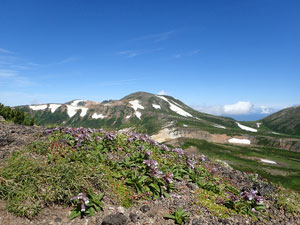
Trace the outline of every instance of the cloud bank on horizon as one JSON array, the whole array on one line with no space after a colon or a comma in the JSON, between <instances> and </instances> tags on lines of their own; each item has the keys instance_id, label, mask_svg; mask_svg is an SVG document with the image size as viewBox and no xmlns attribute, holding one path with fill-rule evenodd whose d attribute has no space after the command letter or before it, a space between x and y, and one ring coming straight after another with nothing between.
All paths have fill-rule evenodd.
<instances>
[{"instance_id":1,"label":"cloud bank on horizon","mask_svg":"<svg viewBox=\"0 0 300 225\"><path fill-rule=\"evenodd\" d=\"M212 106L191 106L200 112L204 112L210 114L221 116L223 115L226 116L247 115L252 114L263 114L265 115L270 114L280 109L279 107L274 108L265 106L258 106L253 104L249 101L239 101L233 104L218 105Z\"/></svg>"}]
</instances>

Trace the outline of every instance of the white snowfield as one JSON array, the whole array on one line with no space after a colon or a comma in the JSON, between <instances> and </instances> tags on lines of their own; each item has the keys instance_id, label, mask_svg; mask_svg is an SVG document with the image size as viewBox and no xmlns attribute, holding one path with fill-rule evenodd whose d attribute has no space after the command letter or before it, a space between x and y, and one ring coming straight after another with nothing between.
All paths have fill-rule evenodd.
<instances>
[{"instance_id":1,"label":"white snowfield","mask_svg":"<svg viewBox=\"0 0 300 225\"><path fill-rule=\"evenodd\" d=\"M102 119L106 117L104 115L100 113L101 114L94 113L92 116L93 119Z\"/></svg>"},{"instance_id":2,"label":"white snowfield","mask_svg":"<svg viewBox=\"0 0 300 225\"><path fill-rule=\"evenodd\" d=\"M242 144L251 144L251 141L247 139L232 138L228 140L229 143Z\"/></svg>"},{"instance_id":3,"label":"white snowfield","mask_svg":"<svg viewBox=\"0 0 300 225\"><path fill-rule=\"evenodd\" d=\"M86 100L74 100L71 104L71 106L78 106L79 101L80 102L84 102Z\"/></svg>"},{"instance_id":4,"label":"white snowfield","mask_svg":"<svg viewBox=\"0 0 300 225\"><path fill-rule=\"evenodd\" d=\"M257 132L257 129L251 128L252 127L248 127L237 122L236 122L239 127L244 130L252 132Z\"/></svg>"},{"instance_id":5,"label":"white snowfield","mask_svg":"<svg viewBox=\"0 0 300 225\"><path fill-rule=\"evenodd\" d=\"M54 113L56 110L58 108L62 105L60 104L49 104L49 107L52 113Z\"/></svg>"},{"instance_id":6,"label":"white snowfield","mask_svg":"<svg viewBox=\"0 0 300 225\"><path fill-rule=\"evenodd\" d=\"M278 135L282 135L281 134L276 132L272 132L272 134Z\"/></svg>"},{"instance_id":7,"label":"white snowfield","mask_svg":"<svg viewBox=\"0 0 300 225\"><path fill-rule=\"evenodd\" d=\"M170 109L178 114L183 116L186 117L194 117L191 114L185 111L176 105L172 103L166 98L164 96L160 96L158 95L156 96L164 100L169 103L170 107Z\"/></svg>"},{"instance_id":8,"label":"white snowfield","mask_svg":"<svg viewBox=\"0 0 300 225\"><path fill-rule=\"evenodd\" d=\"M125 117L127 118L125 119L129 119L131 116L131 115L129 115Z\"/></svg>"},{"instance_id":9,"label":"white snowfield","mask_svg":"<svg viewBox=\"0 0 300 225\"><path fill-rule=\"evenodd\" d=\"M141 112L137 111L135 111L136 118L137 116L140 120L141 118Z\"/></svg>"},{"instance_id":10,"label":"white snowfield","mask_svg":"<svg viewBox=\"0 0 300 225\"><path fill-rule=\"evenodd\" d=\"M139 100L135 100L128 102L133 106L131 106L135 111L136 118L137 116L140 120L141 119L141 115L143 115L138 111L136 110L140 109L144 109L144 108L139 102Z\"/></svg>"},{"instance_id":11,"label":"white snowfield","mask_svg":"<svg viewBox=\"0 0 300 225\"><path fill-rule=\"evenodd\" d=\"M274 161L273 161L266 159L261 159L259 160L265 163L274 164L278 164Z\"/></svg>"},{"instance_id":12,"label":"white snowfield","mask_svg":"<svg viewBox=\"0 0 300 225\"><path fill-rule=\"evenodd\" d=\"M47 104L43 105L35 105L29 106L30 109L35 110L43 110L47 109Z\"/></svg>"},{"instance_id":13,"label":"white snowfield","mask_svg":"<svg viewBox=\"0 0 300 225\"><path fill-rule=\"evenodd\" d=\"M217 128L225 129L227 128L223 126L218 124L213 124L213 126Z\"/></svg>"},{"instance_id":14,"label":"white snowfield","mask_svg":"<svg viewBox=\"0 0 300 225\"><path fill-rule=\"evenodd\" d=\"M136 111L138 109L144 109L144 108L139 102L139 100L134 100L129 102L132 106L132 108Z\"/></svg>"},{"instance_id":15,"label":"white snowfield","mask_svg":"<svg viewBox=\"0 0 300 225\"><path fill-rule=\"evenodd\" d=\"M156 104L152 104L152 106L156 109L161 109L161 106Z\"/></svg>"},{"instance_id":16,"label":"white snowfield","mask_svg":"<svg viewBox=\"0 0 300 225\"><path fill-rule=\"evenodd\" d=\"M263 123L256 123L258 129L259 127L260 129L260 125Z\"/></svg>"},{"instance_id":17,"label":"white snowfield","mask_svg":"<svg viewBox=\"0 0 300 225\"><path fill-rule=\"evenodd\" d=\"M81 109L81 111L80 116L83 117L85 116L88 110L88 108L84 107L74 106L70 105L66 105L67 107L67 115L68 113L69 117L73 117L77 112L77 111Z\"/></svg>"}]
</instances>

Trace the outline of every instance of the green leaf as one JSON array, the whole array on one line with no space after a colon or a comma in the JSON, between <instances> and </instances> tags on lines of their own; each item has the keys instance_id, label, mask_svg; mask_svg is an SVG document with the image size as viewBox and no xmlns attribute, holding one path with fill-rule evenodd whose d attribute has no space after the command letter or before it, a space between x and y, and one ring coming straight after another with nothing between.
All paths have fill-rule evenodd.
<instances>
[{"instance_id":1,"label":"green leaf","mask_svg":"<svg viewBox=\"0 0 300 225\"><path fill-rule=\"evenodd\" d=\"M91 207L87 209L86 213L91 216L94 216L95 215L95 211L93 207Z\"/></svg>"},{"instance_id":2,"label":"green leaf","mask_svg":"<svg viewBox=\"0 0 300 225\"><path fill-rule=\"evenodd\" d=\"M159 186L155 183L151 183L149 186L153 187L157 192L160 192L160 190Z\"/></svg>"},{"instance_id":3,"label":"green leaf","mask_svg":"<svg viewBox=\"0 0 300 225\"><path fill-rule=\"evenodd\" d=\"M164 216L164 218L169 219L174 219L175 221L176 217L174 215L168 214Z\"/></svg>"},{"instance_id":4,"label":"green leaf","mask_svg":"<svg viewBox=\"0 0 300 225\"><path fill-rule=\"evenodd\" d=\"M71 220L81 215L81 211L79 211L75 209L74 209L69 216L70 221Z\"/></svg>"},{"instance_id":5,"label":"green leaf","mask_svg":"<svg viewBox=\"0 0 300 225\"><path fill-rule=\"evenodd\" d=\"M98 201L99 199L99 201L102 200L102 198L103 198L105 194L103 193L100 194L96 197Z\"/></svg>"}]
</instances>

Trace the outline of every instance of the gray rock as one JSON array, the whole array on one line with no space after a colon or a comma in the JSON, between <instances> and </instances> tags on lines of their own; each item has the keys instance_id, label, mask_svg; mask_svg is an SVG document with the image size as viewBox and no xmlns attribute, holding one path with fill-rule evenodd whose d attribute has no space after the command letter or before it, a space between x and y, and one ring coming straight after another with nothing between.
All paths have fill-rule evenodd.
<instances>
[{"instance_id":1,"label":"gray rock","mask_svg":"<svg viewBox=\"0 0 300 225\"><path fill-rule=\"evenodd\" d=\"M127 217L120 213L116 213L118 214L111 214L105 217L102 222L101 225L123 225L127 224L127 219L128 221Z\"/></svg>"},{"instance_id":2,"label":"gray rock","mask_svg":"<svg viewBox=\"0 0 300 225\"><path fill-rule=\"evenodd\" d=\"M148 205L144 205L142 206L141 206L140 210L144 213L148 212L149 210L150 212L150 207Z\"/></svg>"},{"instance_id":3,"label":"gray rock","mask_svg":"<svg viewBox=\"0 0 300 225\"><path fill-rule=\"evenodd\" d=\"M138 215L134 213L130 213L129 217L132 222L136 223L138 220Z\"/></svg>"}]
</instances>

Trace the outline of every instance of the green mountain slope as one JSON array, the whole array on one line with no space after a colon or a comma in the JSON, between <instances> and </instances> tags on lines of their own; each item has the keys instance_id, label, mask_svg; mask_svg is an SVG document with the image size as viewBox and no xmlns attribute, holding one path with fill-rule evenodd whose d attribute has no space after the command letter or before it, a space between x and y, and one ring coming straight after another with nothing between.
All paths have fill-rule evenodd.
<instances>
[{"instance_id":1,"label":"green mountain slope","mask_svg":"<svg viewBox=\"0 0 300 225\"><path fill-rule=\"evenodd\" d=\"M100 102L94 102L86 100L75 100L62 104L48 104L24 106L19 107L33 117L38 124L45 125L51 125L92 128L117 129L117 130L128 129L134 130L151 135L156 141L163 142L173 140L180 138L189 138L200 139L211 142L227 144L245 144L270 146L295 151L300 151L300 139L287 139L292 137L276 133L277 129L272 129L265 121L253 122L238 122L231 118L211 115L197 111L188 106L179 100L170 96L160 95L156 95L144 92L136 92L125 97L119 100L112 100Z\"/></svg>"},{"instance_id":2,"label":"green mountain slope","mask_svg":"<svg viewBox=\"0 0 300 225\"><path fill-rule=\"evenodd\" d=\"M112 129L120 129L130 127L134 127L139 130L152 134L158 132L161 128L169 125L173 123L181 124L186 123L201 127L205 129L213 125L230 127L232 128L236 127L235 121L230 118L214 116L207 114L201 113L195 110L170 96L161 96L143 92L138 92L129 95L119 100L115 100L105 101L101 103L82 100L76 100L63 104L48 104L25 106L19 106L25 111L29 113L36 121L42 125L61 125L78 127L79 126L97 128L102 127Z\"/></svg>"},{"instance_id":3,"label":"green mountain slope","mask_svg":"<svg viewBox=\"0 0 300 225\"><path fill-rule=\"evenodd\" d=\"M288 134L300 136L300 106L296 106L298 107L292 107L284 109L271 115L267 117L262 120L265 125L265 126L278 132L282 132Z\"/></svg>"}]
</instances>

